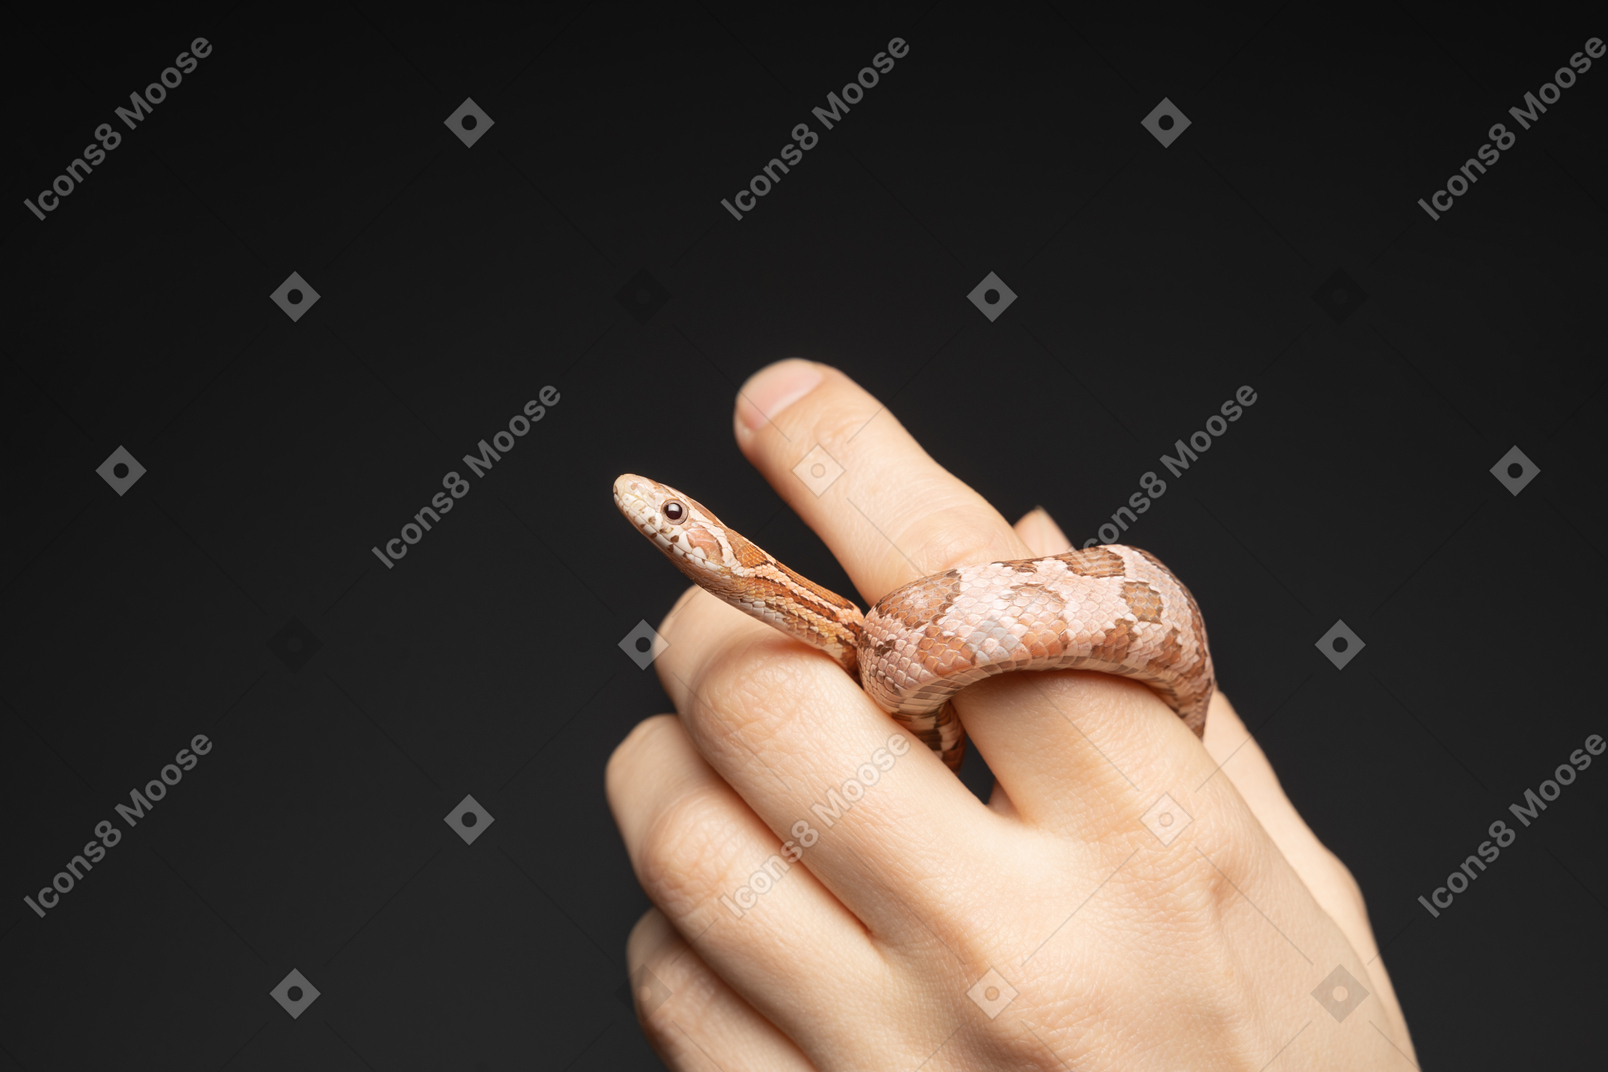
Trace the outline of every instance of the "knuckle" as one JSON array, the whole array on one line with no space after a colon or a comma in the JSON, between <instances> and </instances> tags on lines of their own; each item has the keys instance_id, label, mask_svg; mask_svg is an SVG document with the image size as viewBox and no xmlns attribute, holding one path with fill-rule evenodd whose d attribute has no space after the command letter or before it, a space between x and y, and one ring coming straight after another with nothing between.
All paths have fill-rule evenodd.
<instances>
[{"instance_id":1,"label":"knuckle","mask_svg":"<svg viewBox=\"0 0 1608 1072\"><path fill-rule=\"evenodd\" d=\"M878 415L878 408L871 405L849 407L839 404L829 404L815 415L810 429L816 441L842 464L846 464L850 441L870 420Z\"/></svg>"},{"instance_id":2,"label":"knuckle","mask_svg":"<svg viewBox=\"0 0 1608 1072\"><path fill-rule=\"evenodd\" d=\"M811 661L801 664L792 652L782 653L790 644L781 634L768 631L755 636L750 644L734 646L707 664L698 684L703 703L722 724L722 736L731 731L759 730L763 741L769 741L789 718L792 698L806 694Z\"/></svg>"},{"instance_id":3,"label":"knuckle","mask_svg":"<svg viewBox=\"0 0 1608 1072\"><path fill-rule=\"evenodd\" d=\"M676 716L661 713L639 722L614 749L608 758L605 769L605 792L611 800L617 799L618 792L631 782L634 771L633 760L661 734L672 729Z\"/></svg>"},{"instance_id":4,"label":"knuckle","mask_svg":"<svg viewBox=\"0 0 1608 1072\"><path fill-rule=\"evenodd\" d=\"M736 855L744 841L743 830L726 788L706 784L688 791L669 803L654 819L642 841L636 863L639 880L651 900L672 920L685 920L717 893L725 875L733 868Z\"/></svg>"},{"instance_id":5,"label":"knuckle","mask_svg":"<svg viewBox=\"0 0 1608 1072\"><path fill-rule=\"evenodd\" d=\"M673 1019L668 1009L671 1002L667 1002L651 1012L644 1014L640 996L634 998L633 1007L641 1029L650 1046L660 1055L668 1061L672 1061L679 1048L680 1034L673 1025Z\"/></svg>"},{"instance_id":6,"label":"knuckle","mask_svg":"<svg viewBox=\"0 0 1608 1072\"><path fill-rule=\"evenodd\" d=\"M670 992L668 997L645 1014L641 994L635 995L634 1010L648 1042L671 1068L701 1067L688 1040L695 1038L708 1038L712 1031L718 1031L723 1012L722 985L708 968L694 954L674 960L667 956L659 956L647 966Z\"/></svg>"},{"instance_id":7,"label":"knuckle","mask_svg":"<svg viewBox=\"0 0 1608 1072\"><path fill-rule=\"evenodd\" d=\"M899 544L908 550L918 572L925 577L958 566L990 561L998 558L1003 550L997 526L974 507L963 505L952 505L924 515L907 527L901 534Z\"/></svg>"},{"instance_id":8,"label":"knuckle","mask_svg":"<svg viewBox=\"0 0 1608 1072\"><path fill-rule=\"evenodd\" d=\"M1333 877L1341 892L1353 908L1366 917L1366 906L1362 888L1350 870L1337 855L1325 846L1322 849L1323 858L1330 869Z\"/></svg>"},{"instance_id":9,"label":"knuckle","mask_svg":"<svg viewBox=\"0 0 1608 1072\"><path fill-rule=\"evenodd\" d=\"M1248 896L1254 898L1267 881L1276 863L1264 850L1272 847L1257 840L1253 831L1235 822L1219 818L1220 826L1203 837L1191 838L1187 832L1171 848L1184 850L1161 853L1146 862L1136 861L1133 870L1142 888L1142 895L1166 914L1177 926L1189 928L1201 934L1219 931L1225 914Z\"/></svg>"},{"instance_id":10,"label":"knuckle","mask_svg":"<svg viewBox=\"0 0 1608 1072\"><path fill-rule=\"evenodd\" d=\"M638 967L645 966L652 970L654 960L659 957L668 937L673 934L662 914L655 908L650 908L640 916L627 937L626 952L628 964Z\"/></svg>"}]
</instances>

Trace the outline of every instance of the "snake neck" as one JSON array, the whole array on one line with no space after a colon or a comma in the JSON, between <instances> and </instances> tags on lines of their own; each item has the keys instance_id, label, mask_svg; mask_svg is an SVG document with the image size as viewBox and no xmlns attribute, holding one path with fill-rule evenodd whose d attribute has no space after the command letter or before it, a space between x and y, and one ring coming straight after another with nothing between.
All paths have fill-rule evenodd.
<instances>
[{"instance_id":1,"label":"snake neck","mask_svg":"<svg viewBox=\"0 0 1608 1072\"><path fill-rule=\"evenodd\" d=\"M858 607L851 601L819 585L786 566L733 530L723 533L738 567L731 571L730 593L718 593L747 613L832 657L856 682L860 682L860 646L864 637L864 616Z\"/></svg>"},{"instance_id":2,"label":"snake neck","mask_svg":"<svg viewBox=\"0 0 1608 1072\"><path fill-rule=\"evenodd\" d=\"M864 616L854 604L773 560L744 568L740 577L711 579L694 577L713 593L744 612L832 657L856 682L860 682L860 647L864 637Z\"/></svg>"},{"instance_id":3,"label":"snake neck","mask_svg":"<svg viewBox=\"0 0 1608 1072\"><path fill-rule=\"evenodd\" d=\"M950 697L985 677L1017 670L1083 669L1128 677L1146 684L1200 736L1214 689L1214 672L1199 608L1190 592L1153 554L1119 544L1043 557L955 568L910 583L882 597L864 615L854 603L803 577L723 523L698 502L667 486L630 473L615 481L615 504L689 578L719 599L832 657L874 702L957 769L964 752L964 733Z\"/></svg>"},{"instance_id":4,"label":"snake neck","mask_svg":"<svg viewBox=\"0 0 1608 1072\"><path fill-rule=\"evenodd\" d=\"M682 498L694 511L693 518L672 535L650 534L661 551L688 577L715 596L775 628L831 656L856 682L860 682L859 648L864 635L864 615L853 602L804 577L731 528L690 497Z\"/></svg>"}]
</instances>

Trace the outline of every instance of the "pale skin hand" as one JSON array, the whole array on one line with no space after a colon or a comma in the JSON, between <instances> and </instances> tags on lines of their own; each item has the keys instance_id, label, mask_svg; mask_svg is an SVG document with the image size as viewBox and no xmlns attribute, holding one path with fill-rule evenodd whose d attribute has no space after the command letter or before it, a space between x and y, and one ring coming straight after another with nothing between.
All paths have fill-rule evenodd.
<instances>
[{"instance_id":1,"label":"pale skin hand","mask_svg":"<svg viewBox=\"0 0 1608 1072\"><path fill-rule=\"evenodd\" d=\"M641 1018L647 1037L673 1070L1034 1069L1212 1070L1413 1068L1414 1051L1352 875L1305 825L1226 698L1215 695L1202 742L1145 686L1082 670L1007 674L970 687L956 701L965 728L998 780L985 807L919 741L830 826L811 811L884 747L898 726L832 660L692 587L659 628L670 644L654 665L678 712L643 721L609 759L607 794L639 881L655 905L637 924L627 944L627 970L646 968L670 996ZM1047 513L1032 511L1013 527L979 496L936 464L877 401L836 369L794 359L762 369L740 392L734 424L740 449L841 561L866 606L901 584L954 566L1059 553L1070 545ZM724 904L782 845L802 818L820 837L739 919ZM1311 994L1340 964L1369 994L1339 1022ZM846 471L818 498L790 470L819 441ZM1166 846L1140 820L1165 792L1192 818ZM967 992L992 969L1017 993L992 1020Z\"/></svg>"}]
</instances>

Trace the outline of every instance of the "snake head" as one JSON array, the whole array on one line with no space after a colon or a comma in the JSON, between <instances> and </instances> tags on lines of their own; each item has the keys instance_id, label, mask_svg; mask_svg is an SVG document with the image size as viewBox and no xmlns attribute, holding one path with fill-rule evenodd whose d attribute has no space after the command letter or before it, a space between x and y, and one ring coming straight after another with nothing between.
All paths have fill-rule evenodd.
<instances>
[{"instance_id":1,"label":"snake head","mask_svg":"<svg viewBox=\"0 0 1608 1072\"><path fill-rule=\"evenodd\" d=\"M614 481L614 497L618 510L691 578L699 580L699 574L724 571L729 567L732 551L725 526L699 503L668 485L634 474L623 474Z\"/></svg>"},{"instance_id":2,"label":"snake head","mask_svg":"<svg viewBox=\"0 0 1608 1072\"><path fill-rule=\"evenodd\" d=\"M616 507L692 581L724 602L830 655L850 675L859 680L857 645L862 637L863 615L855 604L796 573L738 533L728 528L701 504L673 488L642 476L623 474L613 483Z\"/></svg>"}]
</instances>

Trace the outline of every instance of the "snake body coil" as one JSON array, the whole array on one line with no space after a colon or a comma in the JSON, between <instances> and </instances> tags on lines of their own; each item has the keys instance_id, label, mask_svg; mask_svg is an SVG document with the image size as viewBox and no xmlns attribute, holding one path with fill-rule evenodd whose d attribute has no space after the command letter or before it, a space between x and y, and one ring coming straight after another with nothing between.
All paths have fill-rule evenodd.
<instances>
[{"instance_id":1,"label":"snake body coil","mask_svg":"<svg viewBox=\"0 0 1608 1072\"><path fill-rule=\"evenodd\" d=\"M872 699L957 770L964 755L965 734L949 700L959 690L986 677L1012 670L1088 669L1128 677L1147 685L1200 736L1215 682L1204 624L1190 591L1152 554L1129 546L1109 545L1040 558L959 567L912 582L882 597L865 615L850 601L804 578L727 526L695 500L659 482L626 473L615 481L614 492L617 508L693 581L728 603L835 658Z\"/></svg>"}]
</instances>

